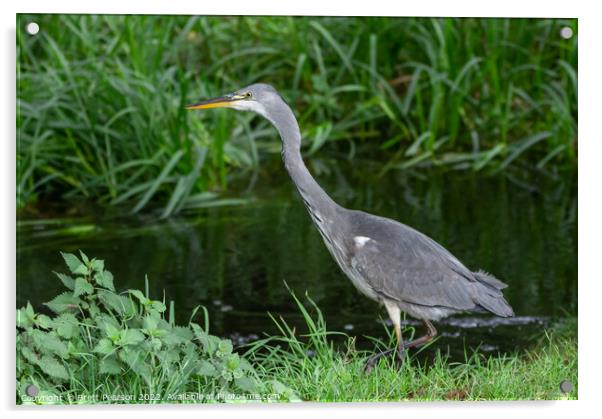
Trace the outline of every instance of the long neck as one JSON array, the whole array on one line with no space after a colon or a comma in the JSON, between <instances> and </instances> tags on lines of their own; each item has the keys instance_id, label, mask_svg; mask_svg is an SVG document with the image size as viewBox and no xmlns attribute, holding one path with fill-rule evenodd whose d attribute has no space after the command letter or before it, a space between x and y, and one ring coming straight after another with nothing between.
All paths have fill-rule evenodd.
<instances>
[{"instance_id":1,"label":"long neck","mask_svg":"<svg viewBox=\"0 0 602 419\"><path fill-rule=\"evenodd\" d=\"M318 219L331 216L338 206L325 192L319 185L311 175L304 163L300 151L301 141L301 137L297 121L293 113L288 106L280 109L276 118L269 118L280 134L282 141L282 155L285 167L293 181L314 220L317 215Z\"/></svg>"}]
</instances>

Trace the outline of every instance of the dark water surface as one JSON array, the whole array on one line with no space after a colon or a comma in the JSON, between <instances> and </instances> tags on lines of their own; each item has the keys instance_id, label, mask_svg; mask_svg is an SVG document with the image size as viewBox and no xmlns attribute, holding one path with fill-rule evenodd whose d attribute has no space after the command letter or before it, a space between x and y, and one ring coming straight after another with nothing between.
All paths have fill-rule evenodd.
<instances>
[{"instance_id":1,"label":"dark water surface","mask_svg":"<svg viewBox=\"0 0 602 419\"><path fill-rule=\"evenodd\" d=\"M50 271L65 271L59 250L73 252L81 249L90 256L104 259L108 270L114 273L117 289L144 288L144 275L148 273L153 297L174 300L179 321L186 322L193 308L201 303L209 309L212 333L230 337L240 344L277 331L266 312L282 316L303 331L303 320L284 283L301 296L307 292L323 311L329 329L358 336L358 346L371 348L373 344L362 336L386 337L383 321L387 317L383 308L359 294L332 260L284 171L276 178L258 175L247 184L245 180L237 180L238 196L253 197L249 205L200 209L164 221L153 217L116 217L101 213L73 219L21 220L18 224L17 262L17 303L19 307L29 301L38 308L62 290L60 282ZM470 268L487 270L510 285L504 293L516 312L517 318L501 319L484 315L455 316L438 323L441 338L433 347L448 349L453 358L463 359L464 344L486 351L507 351L528 347L554 319L577 313L577 203L576 177L559 180L544 178L526 183L507 176L489 177L472 173L414 174L392 172L378 178L378 169L361 175L314 160L311 169L328 192L342 205L397 219L422 231L446 247Z\"/></svg>"}]
</instances>

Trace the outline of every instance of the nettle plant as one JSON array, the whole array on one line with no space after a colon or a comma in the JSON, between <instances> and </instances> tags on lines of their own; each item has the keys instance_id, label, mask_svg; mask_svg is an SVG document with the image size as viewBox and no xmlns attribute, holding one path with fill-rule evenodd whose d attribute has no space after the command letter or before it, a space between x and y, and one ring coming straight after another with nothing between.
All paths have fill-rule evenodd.
<instances>
[{"instance_id":1,"label":"nettle plant","mask_svg":"<svg viewBox=\"0 0 602 419\"><path fill-rule=\"evenodd\" d=\"M271 400L283 401L297 399L292 391L275 380L261 380L249 362L233 350L232 341L207 334L208 324L206 310L204 328L191 321L187 326L176 326L173 302L167 315L166 302L149 299L147 277L145 294L139 290L128 290L123 293L116 292L112 274L104 268L104 261L90 258L80 251L81 259L73 254L62 254L71 275L54 272L68 290L45 304L55 316L35 312L31 303L17 311L17 401L23 403L37 403L49 400L63 403L93 401L161 402L195 400L199 398L181 398L188 393L202 394L203 401L240 400L237 396L252 395L245 400L260 400L268 394ZM37 397L31 397L31 384L38 390Z\"/></svg>"}]
</instances>

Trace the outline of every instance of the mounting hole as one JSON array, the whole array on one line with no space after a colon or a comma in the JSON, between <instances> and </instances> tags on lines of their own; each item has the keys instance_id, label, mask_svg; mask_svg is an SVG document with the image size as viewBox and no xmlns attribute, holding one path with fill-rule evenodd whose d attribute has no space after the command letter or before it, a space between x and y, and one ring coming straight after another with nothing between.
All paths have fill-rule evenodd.
<instances>
[{"instance_id":1,"label":"mounting hole","mask_svg":"<svg viewBox=\"0 0 602 419\"><path fill-rule=\"evenodd\" d=\"M30 397L35 397L39 394L39 390L38 387L32 384L29 384L26 388L25 390L26 394Z\"/></svg>"},{"instance_id":2,"label":"mounting hole","mask_svg":"<svg viewBox=\"0 0 602 419\"><path fill-rule=\"evenodd\" d=\"M560 36L564 39L568 39L572 38L573 34L573 32L572 28L568 27L563 27L560 31Z\"/></svg>"},{"instance_id":3,"label":"mounting hole","mask_svg":"<svg viewBox=\"0 0 602 419\"><path fill-rule=\"evenodd\" d=\"M35 22L31 22L26 25L26 32L31 35L36 35L39 31L39 25Z\"/></svg>"},{"instance_id":4,"label":"mounting hole","mask_svg":"<svg viewBox=\"0 0 602 419\"><path fill-rule=\"evenodd\" d=\"M563 380L560 384L560 389L563 393L567 394L571 392L573 388L573 385L571 381L567 380Z\"/></svg>"}]
</instances>

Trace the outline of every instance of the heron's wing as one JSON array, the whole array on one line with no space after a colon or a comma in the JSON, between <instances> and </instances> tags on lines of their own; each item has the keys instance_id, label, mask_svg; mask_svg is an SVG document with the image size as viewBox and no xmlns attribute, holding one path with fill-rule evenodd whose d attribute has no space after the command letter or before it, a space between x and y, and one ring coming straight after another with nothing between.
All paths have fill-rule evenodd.
<instances>
[{"instance_id":1,"label":"heron's wing","mask_svg":"<svg viewBox=\"0 0 602 419\"><path fill-rule=\"evenodd\" d=\"M467 310L475 307L474 288L475 277L467 268L444 248L423 234L404 225L387 219L380 219L378 227L364 230L371 232L364 235L370 240L355 241L352 245L351 260L352 267L365 279L376 292L388 298L421 305L448 307L460 310ZM386 225L381 225L380 220L387 221Z\"/></svg>"}]
</instances>

